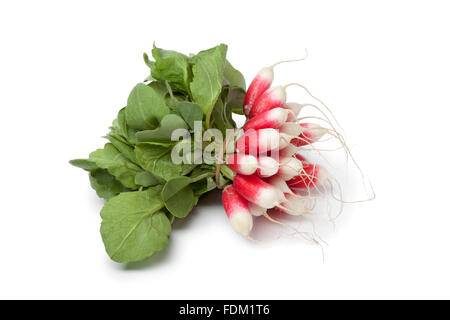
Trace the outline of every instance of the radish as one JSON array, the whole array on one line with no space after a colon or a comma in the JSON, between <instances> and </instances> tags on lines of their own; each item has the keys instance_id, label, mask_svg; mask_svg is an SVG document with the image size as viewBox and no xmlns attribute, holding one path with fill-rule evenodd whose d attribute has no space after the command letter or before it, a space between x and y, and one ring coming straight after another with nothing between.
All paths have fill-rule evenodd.
<instances>
[{"instance_id":1,"label":"radish","mask_svg":"<svg viewBox=\"0 0 450 320\"><path fill-rule=\"evenodd\" d=\"M256 176L247 176L237 175L234 179L233 184L235 189L239 193L247 200L252 203L258 206L266 209L274 207L280 205L281 202L285 200L284 196L281 191L277 189L269 184L265 182Z\"/></svg>"},{"instance_id":2,"label":"radish","mask_svg":"<svg viewBox=\"0 0 450 320\"><path fill-rule=\"evenodd\" d=\"M263 92L254 102L252 108L248 111L250 119L260 113L267 111L271 109L279 107L283 107L288 109L292 109L293 112L300 112L300 109L307 105L302 105L294 104L286 105L286 90L288 87L295 86L299 87L315 100L319 101L332 116L336 123L340 126L329 108L319 99L313 95L311 93L306 87L298 83L290 83L283 86L277 86ZM309 106L314 106L311 104L306 104Z\"/></svg>"},{"instance_id":3,"label":"radish","mask_svg":"<svg viewBox=\"0 0 450 320\"><path fill-rule=\"evenodd\" d=\"M301 109L302 109L302 105L292 102L288 102L287 104L286 102L285 108L291 111L291 112L288 117L288 120L286 121L294 121L299 114Z\"/></svg>"},{"instance_id":4,"label":"radish","mask_svg":"<svg viewBox=\"0 0 450 320\"><path fill-rule=\"evenodd\" d=\"M303 165L309 164L309 163L305 157L300 154L296 153L298 154L295 154L295 157L302 162Z\"/></svg>"},{"instance_id":5,"label":"radish","mask_svg":"<svg viewBox=\"0 0 450 320\"><path fill-rule=\"evenodd\" d=\"M236 142L236 149L238 153L253 154L263 154L273 150L279 150L284 148L288 146L289 142L292 138L284 134L280 134L277 129L269 128L264 129L256 130L249 130L244 133Z\"/></svg>"},{"instance_id":6,"label":"radish","mask_svg":"<svg viewBox=\"0 0 450 320\"><path fill-rule=\"evenodd\" d=\"M289 187L284 179L277 175L275 175L264 179L264 181L270 184L285 194L294 194L292 190Z\"/></svg>"},{"instance_id":7,"label":"radish","mask_svg":"<svg viewBox=\"0 0 450 320\"><path fill-rule=\"evenodd\" d=\"M304 130L304 129L301 125L296 122L285 122L280 128L280 132L281 132L294 137L298 137Z\"/></svg>"},{"instance_id":8,"label":"radish","mask_svg":"<svg viewBox=\"0 0 450 320\"><path fill-rule=\"evenodd\" d=\"M276 86L266 91L257 98L253 106L249 112L249 117L252 118L259 114L270 110L278 107L282 108L285 106L286 98L286 91L284 86Z\"/></svg>"},{"instance_id":9,"label":"radish","mask_svg":"<svg viewBox=\"0 0 450 320\"><path fill-rule=\"evenodd\" d=\"M305 188L316 187L323 184L327 179L328 175L323 167L317 164L312 164L303 162L303 169L301 174L294 177L287 182L288 186L292 188Z\"/></svg>"},{"instance_id":10,"label":"radish","mask_svg":"<svg viewBox=\"0 0 450 320\"><path fill-rule=\"evenodd\" d=\"M265 67L260 70L251 83L249 87L245 96L244 103L244 113L247 117L256 99L271 86L274 78L273 67Z\"/></svg>"},{"instance_id":11,"label":"radish","mask_svg":"<svg viewBox=\"0 0 450 320\"><path fill-rule=\"evenodd\" d=\"M278 171L280 166L278 161L271 157L265 156L259 156L257 160L258 162L258 169L255 171L258 176L263 178L268 177L275 175Z\"/></svg>"},{"instance_id":12,"label":"radish","mask_svg":"<svg viewBox=\"0 0 450 320\"><path fill-rule=\"evenodd\" d=\"M280 161L280 168L278 174L279 177L285 180L289 180L297 176L302 172L303 166L303 165L301 161L294 157L289 157L291 158L281 158Z\"/></svg>"},{"instance_id":13,"label":"radish","mask_svg":"<svg viewBox=\"0 0 450 320\"><path fill-rule=\"evenodd\" d=\"M246 122L243 128L246 131L250 129L259 130L257 129L271 128L278 129L286 122L291 111L287 109L279 108L275 108L257 115Z\"/></svg>"},{"instance_id":14,"label":"radish","mask_svg":"<svg viewBox=\"0 0 450 320\"><path fill-rule=\"evenodd\" d=\"M250 202L247 204L249 205L250 213L254 216L263 216L267 214L267 209L257 206L257 205Z\"/></svg>"},{"instance_id":15,"label":"radish","mask_svg":"<svg viewBox=\"0 0 450 320\"><path fill-rule=\"evenodd\" d=\"M255 102L265 91L269 89L273 81L274 77L274 73L273 71L274 67L280 64L285 63L305 60L308 54L305 49L305 57L300 59L288 60L278 62L268 67L265 67L261 69L252 81L248 89L244 99L244 115L248 116Z\"/></svg>"},{"instance_id":16,"label":"radish","mask_svg":"<svg viewBox=\"0 0 450 320\"><path fill-rule=\"evenodd\" d=\"M287 147L279 151L279 157L289 158L296 155L296 153L301 149L298 147L296 147L291 144L290 143Z\"/></svg>"},{"instance_id":17,"label":"radish","mask_svg":"<svg viewBox=\"0 0 450 320\"><path fill-rule=\"evenodd\" d=\"M295 138L291 140L291 143L296 146L302 146L310 144L316 142L328 132L328 129L321 127L321 126L314 123L302 123L298 126L301 127L301 133L297 136L300 138Z\"/></svg>"},{"instance_id":18,"label":"radish","mask_svg":"<svg viewBox=\"0 0 450 320\"><path fill-rule=\"evenodd\" d=\"M222 200L225 211L234 229L240 234L244 236L248 237L249 234L253 227L253 219L249 209L248 202L232 187L234 186L228 185L223 191L222 196Z\"/></svg>"},{"instance_id":19,"label":"radish","mask_svg":"<svg viewBox=\"0 0 450 320\"><path fill-rule=\"evenodd\" d=\"M257 158L251 155L247 155L240 153L236 154L233 154L227 157L226 164L227 162L228 167L234 171L236 173L243 175L250 175L255 173L255 172L258 168L258 162Z\"/></svg>"},{"instance_id":20,"label":"radish","mask_svg":"<svg viewBox=\"0 0 450 320\"><path fill-rule=\"evenodd\" d=\"M290 194L285 194L286 200L287 201L283 202L281 206L277 206L277 209L285 213L293 215L302 215L311 210L311 206L309 203L309 198L305 197L301 197Z\"/></svg>"}]
</instances>

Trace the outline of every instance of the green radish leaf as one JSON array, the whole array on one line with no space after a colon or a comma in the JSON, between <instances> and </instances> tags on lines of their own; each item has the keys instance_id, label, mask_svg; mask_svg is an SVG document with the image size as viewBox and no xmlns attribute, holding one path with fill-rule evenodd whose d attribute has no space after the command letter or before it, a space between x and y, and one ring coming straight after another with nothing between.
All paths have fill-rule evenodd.
<instances>
[{"instance_id":1,"label":"green radish leaf","mask_svg":"<svg viewBox=\"0 0 450 320\"><path fill-rule=\"evenodd\" d=\"M175 220L175 216L168 212L166 212L166 215L170 223L173 224L174 220Z\"/></svg>"},{"instance_id":2,"label":"green radish leaf","mask_svg":"<svg viewBox=\"0 0 450 320\"><path fill-rule=\"evenodd\" d=\"M224 78L226 83L232 88L239 88L245 92L246 90L246 84L245 79L241 72L234 68L228 60L225 61L224 74Z\"/></svg>"},{"instance_id":3,"label":"green radish leaf","mask_svg":"<svg viewBox=\"0 0 450 320\"><path fill-rule=\"evenodd\" d=\"M153 88L144 84L140 83L133 89L128 98L127 106L125 110L126 115L127 125L132 128L138 130L153 129L157 127L164 116L171 112L164 102L164 97L162 96Z\"/></svg>"},{"instance_id":4,"label":"green radish leaf","mask_svg":"<svg viewBox=\"0 0 450 320\"><path fill-rule=\"evenodd\" d=\"M183 218L187 216L192 209L194 205L194 193L191 187L190 188L191 179L187 177L177 177L167 181L162 191L161 195L166 207L172 215L179 218Z\"/></svg>"},{"instance_id":5,"label":"green radish leaf","mask_svg":"<svg viewBox=\"0 0 450 320\"><path fill-rule=\"evenodd\" d=\"M144 52L143 54L143 58L146 65L150 68L152 67L154 63L151 61L150 60L148 54Z\"/></svg>"},{"instance_id":6,"label":"green radish leaf","mask_svg":"<svg viewBox=\"0 0 450 320\"><path fill-rule=\"evenodd\" d=\"M120 136L121 135L127 139L128 139L128 129L126 121L126 108L122 108L119 112L117 118L117 125Z\"/></svg>"},{"instance_id":7,"label":"green radish leaf","mask_svg":"<svg viewBox=\"0 0 450 320\"><path fill-rule=\"evenodd\" d=\"M233 112L236 113L240 114L244 114L243 109L244 102L246 91L238 88L230 88L226 102L231 107Z\"/></svg>"},{"instance_id":8,"label":"green radish leaf","mask_svg":"<svg viewBox=\"0 0 450 320\"><path fill-rule=\"evenodd\" d=\"M103 208L101 212L101 216L103 220L100 229L105 248L111 259L117 262L129 262L142 260L150 256L157 251L161 250L167 243L171 232L171 224L165 213L161 210L165 207L160 196L161 187L152 187L145 191L129 192L122 193L108 201Z\"/></svg>"},{"instance_id":9,"label":"green radish leaf","mask_svg":"<svg viewBox=\"0 0 450 320\"><path fill-rule=\"evenodd\" d=\"M165 82L159 81L154 81L147 85L156 91L161 97L165 98L168 94L169 93L166 85Z\"/></svg>"},{"instance_id":10,"label":"green radish leaf","mask_svg":"<svg viewBox=\"0 0 450 320\"><path fill-rule=\"evenodd\" d=\"M161 121L160 125L157 129L151 130L147 130L141 131L136 133L136 137L139 142L156 142L175 143L171 139L172 132L177 129L188 129L188 126L184 120L179 116L175 114L167 114Z\"/></svg>"},{"instance_id":11,"label":"green radish leaf","mask_svg":"<svg viewBox=\"0 0 450 320\"><path fill-rule=\"evenodd\" d=\"M190 87L191 92L194 102L201 106L203 112L206 116L206 124L209 129L210 125L210 114L219 96L222 89L223 72L225 63L225 58L227 50L227 45L222 44L209 50L202 51L191 58L193 77Z\"/></svg>"},{"instance_id":12,"label":"green radish leaf","mask_svg":"<svg viewBox=\"0 0 450 320\"><path fill-rule=\"evenodd\" d=\"M135 175L143 170L135 164L130 161L111 143L106 143L103 149L99 149L93 152L89 156L89 160L95 163L99 167L105 169L117 179L124 185L129 188L133 189L137 189L138 186L135 183Z\"/></svg>"},{"instance_id":13,"label":"green radish leaf","mask_svg":"<svg viewBox=\"0 0 450 320\"><path fill-rule=\"evenodd\" d=\"M105 169L98 169L91 172L89 176L91 186L96 192L98 196L106 200L107 200L123 192L131 191L131 189L127 188L121 183Z\"/></svg>"},{"instance_id":14,"label":"green radish leaf","mask_svg":"<svg viewBox=\"0 0 450 320\"><path fill-rule=\"evenodd\" d=\"M136 173L135 180L135 184L141 186L146 187L158 185L164 182L165 181L161 179L146 171L144 171L137 174Z\"/></svg>"},{"instance_id":15,"label":"green radish leaf","mask_svg":"<svg viewBox=\"0 0 450 320\"><path fill-rule=\"evenodd\" d=\"M174 177L181 176L183 169L183 165L174 164L171 160L171 149L166 147L147 143L138 143L136 147L135 151L139 164L145 169L151 173L165 180L168 180Z\"/></svg>"},{"instance_id":16,"label":"green radish leaf","mask_svg":"<svg viewBox=\"0 0 450 320\"><path fill-rule=\"evenodd\" d=\"M186 101L178 102L180 101L174 101L173 104L175 108L180 114L192 130L194 129L194 122L197 121L202 121L203 119L203 112L201 107L197 104Z\"/></svg>"},{"instance_id":17,"label":"green radish leaf","mask_svg":"<svg viewBox=\"0 0 450 320\"><path fill-rule=\"evenodd\" d=\"M175 51L159 49L154 44L152 52L152 55L155 60L153 63L149 62L151 70L152 77L161 81L168 81L171 87L176 91L189 92L189 85L191 78L191 73L189 65L188 57Z\"/></svg>"},{"instance_id":18,"label":"green radish leaf","mask_svg":"<svg viewBox=\"0 0 450 320\"><path fill-rule=\"evenodd\" d=\"M220 97L216 103L212 111L211 116L211 125L216 128L220 130L225 138L226 130L237 127L233 119L232 120L231 106L227 105ZM228 89L224 89L224 93L225 99Z\"/></svg>"},{"instance_id":19,"label":"green radish leaf","mask_svg":"<svg viewBox=\"0 0 450 320\"><path fill-rule=\"evenodd\" d=\"M215 104L211 114L211 126L218 129L224 134L227 127L226 122L224 118L224 105L222 100L218 99Z\"/></svg>"},{"instance_id":20,"label":"green radish leaf","mask_svg":"<svg viewBox=\"0 0 450 320\"><path fill-rule=\"evenodd\" d=\"M227 128L236 128L236 124L232 117L232 106L227 103L226 103L224 107L224 117Z\"/></svg>"},{"instance_id":21,"label":"green radish leaf","mask_svg":"<svg viewBox=\"0 0 450 320\"><path fill-rule=\"evenodd\" d=\"M232 113L238 114L240 115L244 115L244 112L242 107L232 107Z\"/></svg>"},{"instance_id":22,"label":"green radish leaf","mask_svg":"<svg viewBox=\"0 0 450 320\"><path fill-rule=\"evenodd\" d=\"M96 164L96 163L88 159L75 159L69 161L70 164L76 167L78 167L87 171L90 171L95 170L99 168Z\"/></svg>"},{"instance_id":23,"label":"green radish leaf","mask_svg":"<svg viewBox=\"0 0 450 320\"><path fill-rule=\"evenodd\" d=\"M106 137L110 142L112 144L116 147L117 151L118 149L124 157L136 164L137 160L134 152L134 148L132 147L122 139L120 135L114 134L108 134Z\"/></svg>"},{"instance_id":24,"label":"green radish leaf","mask_svg":"<svg viewBox=\"0 0 450 320\"><path fill-rule=\"evenodd\" d=\"M198 197L199 196L208 192L216 188L217 187L216 185L215 178L211 176L206 177L206 178L196 182L191 185L193 189L194 193L194 195Z\"/></svg>"}]
</instances>

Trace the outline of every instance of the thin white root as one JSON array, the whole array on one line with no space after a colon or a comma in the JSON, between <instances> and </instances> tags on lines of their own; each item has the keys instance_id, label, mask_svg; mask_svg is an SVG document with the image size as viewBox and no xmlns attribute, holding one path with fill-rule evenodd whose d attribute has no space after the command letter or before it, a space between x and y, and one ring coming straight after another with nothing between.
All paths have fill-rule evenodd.
<instances>
[{"instance_id":1,"label":"thin white root","mask_svg":"<svg viewBox=\"0 0 450 320\"><path fill-rule=\"evenodd\" d=\"M286 60L280 61L275 63L270 66L268 67L272 69L275 67L275 66L286 63L295 62L306 60L308 56L308 52L306 48L305 49L305 56L303 58L297 59Z\"/></svg>"},{"instance_id":2,"label":"thin white root","mask_svg":"<svg viewBox=\"0 0 450 320\"><path fill-rule=\"evenodd\" d=\"M263 215L265 218L272 222L287 228L292 229L295 233L296 234L300 235L302 238L306 240L320 245L320 243L313 237L315 236L308 232L302 232L290 225L279 221L270 217L267 213Z\"/></svg>"},{"instance_id":3,"label":"thin white root","mask_svg":"<svg viewBox=\"0 0 450 320\"><path fill-rule=\"evenodd\" d=\"M344 130L337 120L330 108L320 99L313 95L312 94L304 85L297 83L290 83L286 85L285 84L284 88L287 88L291 86L296 86L301 88L311 97L317 101L324 106L327 111L329 112L333 119L336 123L341 129L344 133Z\"/></svg>"}]
</instances>

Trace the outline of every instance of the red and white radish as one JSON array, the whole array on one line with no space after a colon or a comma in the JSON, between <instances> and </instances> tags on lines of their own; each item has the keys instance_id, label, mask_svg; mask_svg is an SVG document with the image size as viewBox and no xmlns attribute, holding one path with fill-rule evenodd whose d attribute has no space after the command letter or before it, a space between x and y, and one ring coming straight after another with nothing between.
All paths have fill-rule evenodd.
<instances>
[{"instance_id":1,"label":"red and white radish","mask_svg":"<svg viewBox=\"0 0 450 320\"><path fill-rule=\"evenodd\" d=\"M282 206L277 206L277 209L285 213L292 215L302 215L311 210L311 208L310 199L306 197L301 197L291 194L285 194L286 199L287 200L280 205Z\"/></svg>"},{"instance_id":2,"label":"red and white radish","mask_svg":"<svg viewBox=\"0 0 450 320\"><path fill-rule=\"evenodd\" d=\"M238 175L234 177L233 184L235 189L239 193L247 200L258 206L266 209L275 207L285 200L284 196L281 191L256 176L246 176Z\"/></svg>"},{"instance_id":3,"label":"red and white radish","mask_svg":"<svg viewBox=\"0 0 450 320\"><path fill-rule=\"evenodd\" d=\"M257 206L257 205L250 202L249 201L249 205L250 213L254 216L263 216L267 214L267 209Z\"/></svg>"},{"instance_id":4,"label":"red and white radish","mask_svg":"<svg viewBox=\"0 0 450 320\"><path fill-rule=\"evenodd\" d=\"M284 134L280 134L278 130L270 128L255 130L249 130L244 133L236 142L236 149L238 153L251 154L264 154L270 151L275 150L279 150L284 148L288 146L289 142L292 138Z\"/></svg>"},{"instance_id":5,"label":"red and white radish","mask_svg":"<svg viewBox=\"0 0 450 320\"><path fill-rule=\"evenodd\" d=\"M321 166L317 164L312 164L303 162L303 168L302 173L298 175L287 181L288 186L292 188L316 188L324 183L327 179L328 175L325 169Z\"/></svg>"},{"instance_id":6,"label":"red and white radish","mask_svg":"<svg viewBox=\"0 0 450 320\"><path fill-rule=\"evenodd\" d=\"M269 177L275 175L279 171L280 165L278 161L271 157L267 156L259 156L257 160L258 160L258 168L256 171L256 175L263 178Z\"/></svg>"},{"instance_id":7,"label":"red and white radish","mask_svg":"<svg viewBox=\"0 0 450 320\"><path fill-rule=\"evenodd\" d=\"M253 219L249 209L248 202L232 187L234 186L228 185L223 191L222 196L222 200L225 211L234 229L240 234L244 236L248 237L249 234L253 227Z\"/></svg>"},{"instance_id":8,"label":"red and white radish","mask_svg":"<svg viewBox=\"0 0 450 320\"><path fill-rule=\"evenodd\" d=\"M234 171L236 173L243 175L251 175L255 173L258 168L258 162L257 158L251 155L241 154L243 153L236 153L238 154L233 154L227 157L226 164L227 162L228 167Z\"/></svg>"},{"instance_id":9,"label":"red and white radish","mask_svg":"<svg viewBox=\"0 0 450 320\"><path fill-rule=\"evenodd\" d=\"M252 81L248 89L244 99L244 115L248 116L255 102L265 91L269 89L273 81L274 77L274 67L280 64L285 63L305 60L308 54L305 49L305 57L300 59L287 60L278 62L268 67L265 67L261 69Z\"/></svg>"},{"instance_id":10,"label":"red and white radish","mask_svg":"<svg viewBox=\"0 0 450 320\"><path fill-rule=\"evenodd\" d=\"M286 98L286 91L284 86L276 86L266 91L257 98L253 106L249 112L249 117L252 118L259 114L270 110L278 107L282 108L285 106Z\"/></svg>"},{"instance_id":11,"label":"red and white radish","mask_svg":"<svg viewBox=\"0 0 450 320\"><path fill-rule=\"evenodd\" d=\"M301 127L301 132L298 136L298 138L295 138L290 141L293 145L298 146L302 146L310 144L319 141L324 135L328 133L329 130L320 126L320 125L313 123L302 123L298 126Z\"/></svg>"},{"instance_id":12,"label":"red and white radish","mask_svg":"<svg viewBox=\"0 0 450 320\"><path fill-rule=\"evenodd\" d=\"M285 124L291 112L290 110L282 108L275 108L257 115L246 122L243 128L246 131L250 129L259 130L257 129L271 128L278 129Z\"/></svg>"},{"instance_id":13,"label":"red and white radish","mask_svg":"<svg viewBox=\"0 0 450 320\"><path fill-rule=\"evenodd\" d=\"M288 120L286 121L293 121L297 118L299 114L301 109L302 109L302 105L293 102L289 102L285 104L285 108L291 111L290 115L289 113Z\"/></svg>"},{"instance_id":14,"label":"red and white radish","mask_svg":"<svg viewBox=\"0 0 450 320\"><path fill-rule=\"evenodd\" d=\"M265 67L260 70L251 83L248 89L244 99L244 115L248 116L252 108L254 103L258 97L268 89L269 89L273 81L274 77L273 67Z\"/></svg>"},{"instance_id":15,"label":"red and white radish","mask_svg":"<svg viewBox=\"0 0 450 320\"><path fill-rule=\"evenodd\" d=\"M275 175L264 179L264 181L265 181L273 186L279 190L284 194L294 194L287 184L286 181L279 176L277 175Z\"/></svg>"},{"instance_id":16,"label":"red and white radish","mask_svg":"<svg viewBox=\"0 0 450 320\"><path fill-rule=\"evenodd\" d=\"M303 165L301 161L294 157L289 157L291 158L281 158L280 161L280 168L278 174L279 177L285 180L289 180L297 176L302 172L303 166Z\"/></svg>"}]
</instances>

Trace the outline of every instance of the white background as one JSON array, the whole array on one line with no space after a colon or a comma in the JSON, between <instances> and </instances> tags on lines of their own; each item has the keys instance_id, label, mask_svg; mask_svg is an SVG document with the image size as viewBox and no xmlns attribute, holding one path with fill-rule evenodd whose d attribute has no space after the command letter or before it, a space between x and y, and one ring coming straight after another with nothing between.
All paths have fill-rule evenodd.
<instances>
[{"instance_id":1,"label":"white background","mask_svg":"<svg viewBox=\"0 0 450 320\"><path fill-rule=\"evenodd\" d=\"M2 1L0 5L0 102L1 109L0 298L153 298L162 299L233 298L237 299L362 298L450 298L450 238L448 125L450 117L450 77L449 8L446 1L278 1ZM240 237L231 229L221 206L218 192L208 196L187 219L176 223L168 246L149 260L139 263L121 265L108 260L99 234L101 201L90 188L86 172L68 165L68 159L86 156L104 143L103 136L118 110L125 105L129 90L149 74L141 53L150 51L154 40L160 47L188 53L208 48L223 42L229 45L228 59L244 73L248 82L260 68L282 59L299 57L307 47L310 57L304 62L281 66L276 69L276 82L300 81L329 104L345 129L349 143L365 172L369 175L377 193L376 201L347 206L334 231L325 233L325 263L318 248L295 238L287 238L256 244Z\"/></svg>"}]
</instances>

